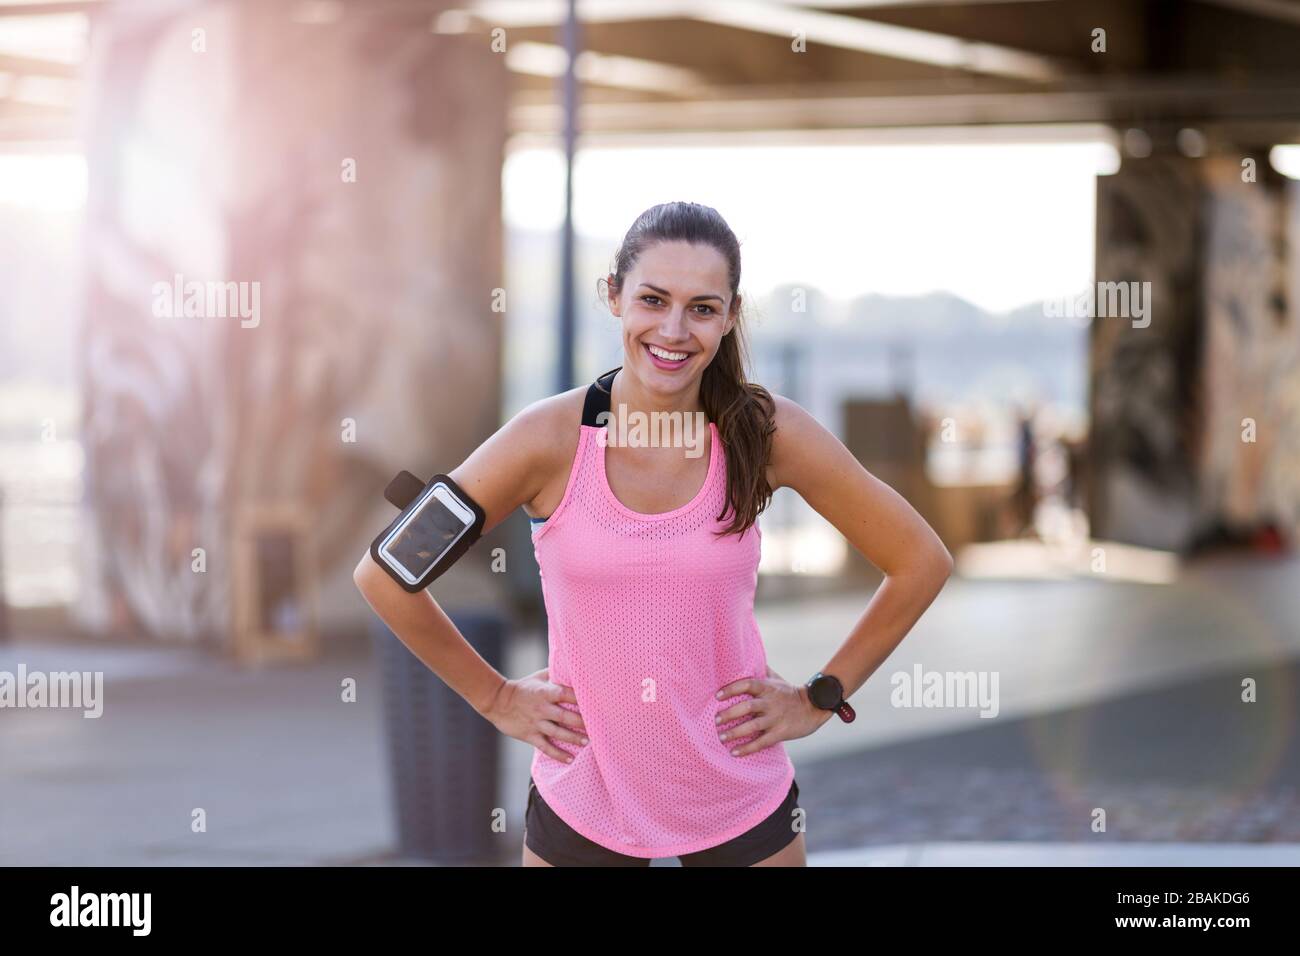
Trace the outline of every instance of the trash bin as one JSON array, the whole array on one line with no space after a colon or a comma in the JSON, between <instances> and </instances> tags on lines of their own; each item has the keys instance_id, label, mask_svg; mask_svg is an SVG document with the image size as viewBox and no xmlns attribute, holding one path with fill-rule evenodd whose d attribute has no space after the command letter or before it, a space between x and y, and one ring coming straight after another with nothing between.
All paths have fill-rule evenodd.
<instances>
[{"instance_id":1,"label":"trash bin","mask_svg":"<svg viewBox=\"0 0 1300 956\"><path fill-rule=\"evenodd\" d=\"M370 630L382 679L383 711L399 852L404 857L447 864L496 862L504 846L491 827L493 809L498 806L499 732L424 664L376 617L372 617ZM473 648L493 667L504 670L506 620L491 611L448 613L451 619Z\"/></svg>"}]
</instances>

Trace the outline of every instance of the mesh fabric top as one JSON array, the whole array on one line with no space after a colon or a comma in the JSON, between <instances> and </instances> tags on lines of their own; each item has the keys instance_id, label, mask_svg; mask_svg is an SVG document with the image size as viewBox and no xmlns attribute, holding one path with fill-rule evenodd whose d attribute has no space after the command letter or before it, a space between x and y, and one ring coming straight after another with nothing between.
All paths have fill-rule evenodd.
<instances>
[{"instance_id":1,"label":"mesh fabric top","mask_svg":"<svg viewBox=\"0 0 1300 956\"><path fill-rule=\"evenodd\" d=\"M716 423L709 422L709 466L706 480L690 503L653 516L630 510L615 497L604 472L603 426L587 425L585 416L563 499L549 518L531 529L549 624L549 680L572 687L581 713L590 743L583 747L555 739L555 745L576 756L569 765L535 748L531 774L544 801L574 830L600 845L627 855L652 858L699 852L727 841L759 823L783 803L795 773L782 743L736 758L729 752L753 737L719 741L719 730L738 725L744 717L716 726L715 714L750 696L713 697L722 685L746 677L766 677L767 659L752 609L762 537L756 524L742 535L716 536L726 496L726 461Z\"/></svg>"}]
</instances>

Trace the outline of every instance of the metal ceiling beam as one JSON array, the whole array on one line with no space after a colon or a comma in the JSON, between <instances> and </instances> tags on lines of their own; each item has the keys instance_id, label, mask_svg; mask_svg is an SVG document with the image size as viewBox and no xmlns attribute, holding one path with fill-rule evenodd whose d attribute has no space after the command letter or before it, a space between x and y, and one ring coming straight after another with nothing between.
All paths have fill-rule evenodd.
<instances>
[{"instance_id":1,"label":"metal ceiling beam","mask_svg":"<svg viewBox=\"0 0 1300 956\"><path fill-rule=\"evenodd\" d=\"M919 7L981 5L992 5L1002 3L1059 2L1059 0L775 0L784 4L825 9L863 9L875 7Z\"/></svg>"},{"instance_id":2,"label":"metal ceiling beam","mask_svg":"<svg viewBox=\"0 0 1300 956\"><path fill-rule=\"evenodd\" d=\"M584 132L584 145L588 148L639 148L673 146L836 146L968 144L992 143L1001 144L1088 143L1107 142L1118 147L1122 138L1112 127L1094 123L980 126L882 127L866 129L798 129L744 130L721 133L716 131ZM555 147L558 134L553 131L547 133L515 133L507 141L507 151Z\"/></svg>"},{"instance_id":3,"label":"metal ceiling beam","mask_svg":"<svg viewBox=\"0 0 1300 956\"><path fill-rule=\"evenodd\" d=\"M790 39L798 33L812 43L942 67L1039 82L1057 79L1068 71L1057 59L990 43L968 41L942 33L875 22L841 14L759 0L581 0L578 15L583 23L606 23L643 20L686 19ZM474 0L467 12L488 25L510 27L550 27L561 23L565 5L559 0Z\"/></svg>"},{"instance_id":4,"label":"metal ceiling beam","mask_svg":"<svg viewBox=\"0 0 1300 956\"><path fill-rule=\"evenodd\" d=\"M832 13L753 0L700 0L693 18L726 26L788 38L801 33L808 41L855 51L923 63L934 66L1040 82L1059 79L1068 73L1064 65L1053 58L996 44L969 41L937 32L893 25Z\"/></svg>"},{"instance_id":5,"label":"metal ceiling beam","mask_svg":"<svg viewBox=\"0 0 1300 956\"><path fill-rule=\"evenodd\" d=\"M1199 0L1203 3L1208 3L1240 12L1250 13L1260 17L1278 20L1300 25L1300 6L1286 0Z\"/></svg>"},{"instance_id":6,"label":"metal ceiling beam","mask_svg":"<svg viewBox=\"0 0 1300 956\"><path fill-rule=\"evenodd\" d=\"M91 13L104 7L103 0L76 0L76 2L45 2L39 0L39 2L19 3L0 3L0 17L25 17Z\"/></svg>"},{"instance_id":7,"label":"metal ceiling beam","mask_svg":"<svg viewBox=\"0 0 1300 956\"><path fill-rule=\"evenodd\" d=\"M20 120L24 121L37 120L43 121L66 120L73 118L73 107L62 105L29 103L6 98L0 98L0 121Z\"/></svg>"},{"instance_id":8,"label":"metal ceiling beam","mask_svg":"<svg viewBox=\"0 0 1300 956\"><path fill-rule=\"evenodd\" d=\"M1267 87L1224 88L1211 80L1173 78L1157 83L1139 77L1126 81L1068 89L1020 91L995 90L967 93L942 92L899 95L806 95L816 88L801 87L799 96L722 96L682 102L585 102L582 108L581 127L588 132L727 132L784 129L852 129L955 125L1059 123L1153 124L1215 122L1234 120L1277 124L1279 128L1294 129L1300 121L1300 79ZM510 111L511 132L542 134L557 128L557 105L518 94Z\"/></svg>"},{"instance_id":9,"label":"metal ceiling beam","mask_svg":"<svg viewBox=\"0 0 1300 956\"><path fill-rule=\"evenodd\" d=\"M473 0L464 11L493 25L508 27L554 27L562 23L566 15L566 0ZM694 3L689 0L580 0L578 7L578 19L585 24L647 20L688 19Z\"/></svg>"},{"instance_id":10,"label":"metal ceiling beam","mask_svg":"<svg viewBox=\"0 0 1300 956\"><path fill-rule=\"evenodd\" d=\"M578 54L575 69L578 79L586 84L676 96L690 96L709 86L708 80L696 71L645 59L584 51ZM506 54L506 67L513 72L548 78L563 76L567 67L567 53L562 45L524 41L511 44Z\"/></svg>"},{"instance_id":11,"label":"metal ceiling beam","mask_svg":"<svg viewBox=\"0 0 1300 956\"><path fill-rule=\"evenodd\" d=\"M42 76L72 79L79 75L78 65L55 61L0 53L0 73L8 73L27 76Z\"/></svg>"}]
</instances>

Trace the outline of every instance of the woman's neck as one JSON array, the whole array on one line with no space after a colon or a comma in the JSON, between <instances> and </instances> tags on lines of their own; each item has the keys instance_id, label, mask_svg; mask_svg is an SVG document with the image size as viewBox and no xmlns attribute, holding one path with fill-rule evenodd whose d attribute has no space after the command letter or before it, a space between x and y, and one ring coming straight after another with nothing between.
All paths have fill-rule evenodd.
<instances>
[{"instance_id":1,"label":"woman's neck","mask_svg":"<svg viewBox=\"0 0 1300 956\"><path fill-rule=\"evenodd\" d=\"M645 389L642 385L629 371L626 365L615 374L611 384L611 409L616 415L620 405L628 414L639 412L647 415L655 413L677 413L683 415L692 415L704 413L699 401L699 380L692 381L689 387L681 392L666 396L658 395Z\"/></svg>"}]
</instances>

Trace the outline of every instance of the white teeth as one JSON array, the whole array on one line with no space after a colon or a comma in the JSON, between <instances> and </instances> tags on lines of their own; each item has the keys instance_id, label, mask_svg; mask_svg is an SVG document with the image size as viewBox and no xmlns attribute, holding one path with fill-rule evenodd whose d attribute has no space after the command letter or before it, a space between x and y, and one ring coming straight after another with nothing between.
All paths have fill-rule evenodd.
<instances>
[{"instance_id":1,"label":"white teeth","mask_svg":"<svg viewBox=\"0 0 1300 956\"><path fill-rule=\"evenodd\" d=\"M648 348L650 352L656 356L669 361L679 361L688 357L688 353L669 352L649 344Z\"/></svg>"}]
</instances>

